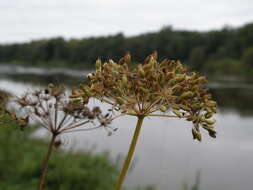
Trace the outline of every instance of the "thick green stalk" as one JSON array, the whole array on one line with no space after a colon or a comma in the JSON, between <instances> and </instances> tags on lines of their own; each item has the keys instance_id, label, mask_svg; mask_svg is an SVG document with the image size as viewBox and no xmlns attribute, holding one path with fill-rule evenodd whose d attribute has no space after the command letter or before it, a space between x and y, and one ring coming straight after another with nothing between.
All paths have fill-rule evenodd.
<instances>
[{"instance_id":1,"label":"thick green stalk","mask_svg":"<svg viewBox=\"0 0 253 190\"><path fill-rule=\"evenodd\" d=\"M134 153L137 142L140 132L143 120L145 116L138 116L138 120L132 140L128 153L127 157L126 158L122 169L120 173L120 175L116 183L115 190L120 190L124 181L126 175L132 159L133 153Z\"/></svg>"},{"instance_id":2,"label":"thick green stalk","mask_svg":"<svg viewBox=\"0 0 253 190\"><path fill-rule=\"evenodd\" d=\"M57 136L53 134L49 145L48 150L46 157L44 161L43 167L41 173L41 177L40 175L39 182L37 188L37 190L43 190L45 181L46 174L48 166L48 165L52 152L56 137Z\"/></svg>"}]
</instances>

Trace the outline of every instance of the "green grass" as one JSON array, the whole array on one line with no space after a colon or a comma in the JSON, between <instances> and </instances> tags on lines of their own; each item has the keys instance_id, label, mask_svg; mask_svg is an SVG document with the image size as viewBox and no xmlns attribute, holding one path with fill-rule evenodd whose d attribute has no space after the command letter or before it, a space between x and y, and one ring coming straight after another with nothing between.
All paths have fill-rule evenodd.
<instances>
[{"instance_id":1,"label":"green grass","mask_svg":"<svg viewBox=\"0 0 253 190\"><path fill-rule=\"evenodd\" d=\"M20 131L15 122L4 125L0 125L0 147L1 151L0 158L0 189L9 190L34 190L36 187L40 173L41 167L47 147L47 143L41 140L32 138L30 137L33 130L28 128L26 131ZM117 166L111 162L107 154L73 153L63 151L59 149L55 149L49 167L46 183L46 190L109 190L113 189L114 182L117 174Z\"/></svg>"},{"instance_id":2,"label":"green grass","mask_svg":"<svg viewBox=\"0 0 253 190\"><path fill-rule=\"evenodd\" d=\"M16 122L14 121L7 124L0 124L0 147L1 151L0 158L0 190L32 190L36 189L44 157L47 150L48 143L40 139L31 138L31 134L38 128L35 126L30 126L23 131L21 131ZM86 152L67 152L60 149L54 149L53 155L50 161L46 181L46 186L45 190L112 190L114 186L118 172L118 166L109 157L108 153L93 154L90 150ZM9 121L10 118L0 108L0 121ZM152 186L145 188L136 188L139 190L153 190Z\"/></svg>"}]
</instances>

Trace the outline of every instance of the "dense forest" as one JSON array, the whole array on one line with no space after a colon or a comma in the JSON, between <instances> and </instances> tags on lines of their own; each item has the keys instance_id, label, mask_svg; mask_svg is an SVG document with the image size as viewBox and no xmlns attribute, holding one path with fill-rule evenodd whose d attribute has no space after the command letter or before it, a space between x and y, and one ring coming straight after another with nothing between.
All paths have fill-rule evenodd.
<instances>
[{"instance_id":1,"label":"dense forest","mask_svg":"<svg viewBox=\"0 0 253 190\"><path fill-rule=\"evenodd\" d=\"M120 33L115 35L102 37L93 37L81 39L74 39L66 40L60 37L49 39L44 39L33 41L27 43L5 44L0 45L0 63L5 64L17 64L38 66L51 67L57 66L61 67L84 68L90 68L98 57L105 59L112 58L116 60L128 51L131 52L133 59L136 63L141 62L143 58L150 54L153 50L157 50L160 58L170 57L172 59L178 59L187 64L192 68L199 71L217 74L252 74L253 66L253 24L248 24L238 28L226 27L222 29L205 32L179 30L175 30L171 27L163 27L160 31L138 35L138 36L127 37Z\"/></svg>"}]
</instances>

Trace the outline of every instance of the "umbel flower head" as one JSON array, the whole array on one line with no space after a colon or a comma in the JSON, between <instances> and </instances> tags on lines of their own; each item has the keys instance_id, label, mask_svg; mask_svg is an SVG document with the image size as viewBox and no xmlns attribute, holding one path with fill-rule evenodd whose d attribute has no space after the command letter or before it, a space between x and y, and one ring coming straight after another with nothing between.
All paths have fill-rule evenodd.
<instances>
[{"instance_id":1,"label":"umbel flower head","mask_svg":"<svg viewBox=\"0 0 253 190\"><path fill-rule=\"evenodd\" d=\"M130 69L131 59L130 54L127 54L117 62L110 60L102 64L100 58L96 62L96 71L93 73L88 75L88 85L81 85L83 100L87 102L90 97L94 97L102 101L110 104L118 110L120 110L122 115L133 115L139 117L151 116L172 117L183 118L193 123L192 132L193 138L201 141L201 137L200 128L206 129L211 137L216 137L216 133L213 126L216 120L211 119L214 113L216 113L216 102L212 100L212 98L207 89L202 86L207 83L206 78L194 72L187 71L187 68L178 61L165 59L160 62L157 59L157 53L155 52L146 58L143 64L137 65L134 69ZM156 113L159 111L163 113Z\"/></svg>"},{"instance_id":2,"label":"umbel flower head","mask_svg":"<svg viewBox=\"0 0 253 190\"><path fill-rule=\"evenodd\" d=\"M66 89L61 86L55 86L51 84L46 89L36 90L32 92L28 92L20 98L16 99L16 102L20 107L19 111L25 114L27 123L29 118L33 119L39 125L47 130L51 133L51 139L42 169L37 188L37 190L43 190L45 181L46 173L48 166L49 160L51 156L53 148L58 148L62 141L56 139L59 135L71 132L92 130L97 128L106 127L110 124L111 120L110 116L106 115L104 116L101 111L99 107L95 107L91 110L86 106L85 102L81 101L76 101L71 97L69 95ZM78 92L78 90L74 89L72 91L72 96ZM87 126L88 123L92 123L92 126Z\"/></svg>"},{"instance_id":3,"label":"umbel flower head","mask_svg":"<svg viewBox=\"0 0 253 190\"><path fill-rule=\"evenodd\" d=\"M106 127L111 121L110 117L104 117L99 107L94 107L92 110L87 107L83 101L75 101L68 95L70 95L65 88L61 86L57 86L50 84L47 88L33 91L34 92L28 92L23 96L15 100L19 106L19 110L23 113L25 117L30 118L42 127L49 131L51 134L56 136L61 134L78 131L85 131L95 129L101 127ZM87 126L88 123L92 123L94 125ZM94 124L97 120L98 125ZM72 91L74 92L77 90L73 89Z\"/></svg>"},{"instance_id":4,"label":"umbel flower head","mask_svg":"<svg viewBox=\"0 0 253 190\"><path fill-rule=\"evenodd\" d=\"M157 53L155 52L146 58L143 64L137 65L134 69L130 69L131 59L130 54L127 54L116 63L112 59L103 64L99 58L96 62L96 71L88 76L89 81L87 85L81 85L82 93L77 94L87 103L90 97L94 97L102 101L112 105L112 108L121 111L121 115L130 115L137 116L138 120L128 153L118 179L115 186L115 190L120 190L122 186L134 153L140 132L143 120L146 117L151 116L170 117L183 118L193 123L192 132L193 138L201 141L201 137L200 128L206 129L211 137L217 137L213 125L216 121L211 119L216 110L216 102L211 99L211 96L203 86L208 81L203 77L194 72L188 72L186 67L182 65L179 61L169 60L166 59L160 62L157 59ZM160 111L161 113L156 113Z\"/></svg>"}]
</instances>

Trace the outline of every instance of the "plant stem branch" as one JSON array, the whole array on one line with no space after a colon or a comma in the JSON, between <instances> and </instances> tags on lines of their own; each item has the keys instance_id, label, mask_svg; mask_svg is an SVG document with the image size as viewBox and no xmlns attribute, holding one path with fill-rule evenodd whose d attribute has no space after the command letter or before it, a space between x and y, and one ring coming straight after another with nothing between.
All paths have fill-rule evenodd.
<instances>
[{"instance_id":1,"label":"plant stem branch","mask_svg":"<svg viewBox=\"0 0 253 190\"><path fill-rule=\"evenodd\" d=\"M122 169L120 173L120 175L116 183L115 190L120 190L121 188L127 173L129 167L132 159L133 153L134 153L137 142L140 132L142 124L143 121L145 116L138 116L138 120L132 140L128 153L127 157L126 158Z\"/></svg>"},{"instance_id":2,"label":"plant stem branch","mask_svg":"<svg viewBox=\"0 0 253 190\"><path fill-rule=\"evenodd\" d=\"M171 115L157 114L149 114L146 116L157 117L171 117L176 118L179 116Z\"/></svg>"},{"instance_id":3,"label":"plant stem branch","mask_svg":"<svg viewBox=\"0 0 253 190\"><path fill-rule=\"evenodd\" d=\"M44 186L43 188L45 181L46 174L48 166L48 165L52 152L55 141L57 135L53 134L49 145L47 154L45 159L44 162L43 166L39 180L39 183L37 187L37 190L43 190Z\"/></svg>"},{"instance_id":4,"label":"plant stem branch","mask_svg":"<svg viewBox=\"0 0 253 190\"><path fill-rule=\"evenodd\" d=\"M144 116L158 117L163 117L176 118L187 118L187 116L183 116L179 117L175 115L171 115L157 114L149 114Z\"/></svg>"}]
</instances>

